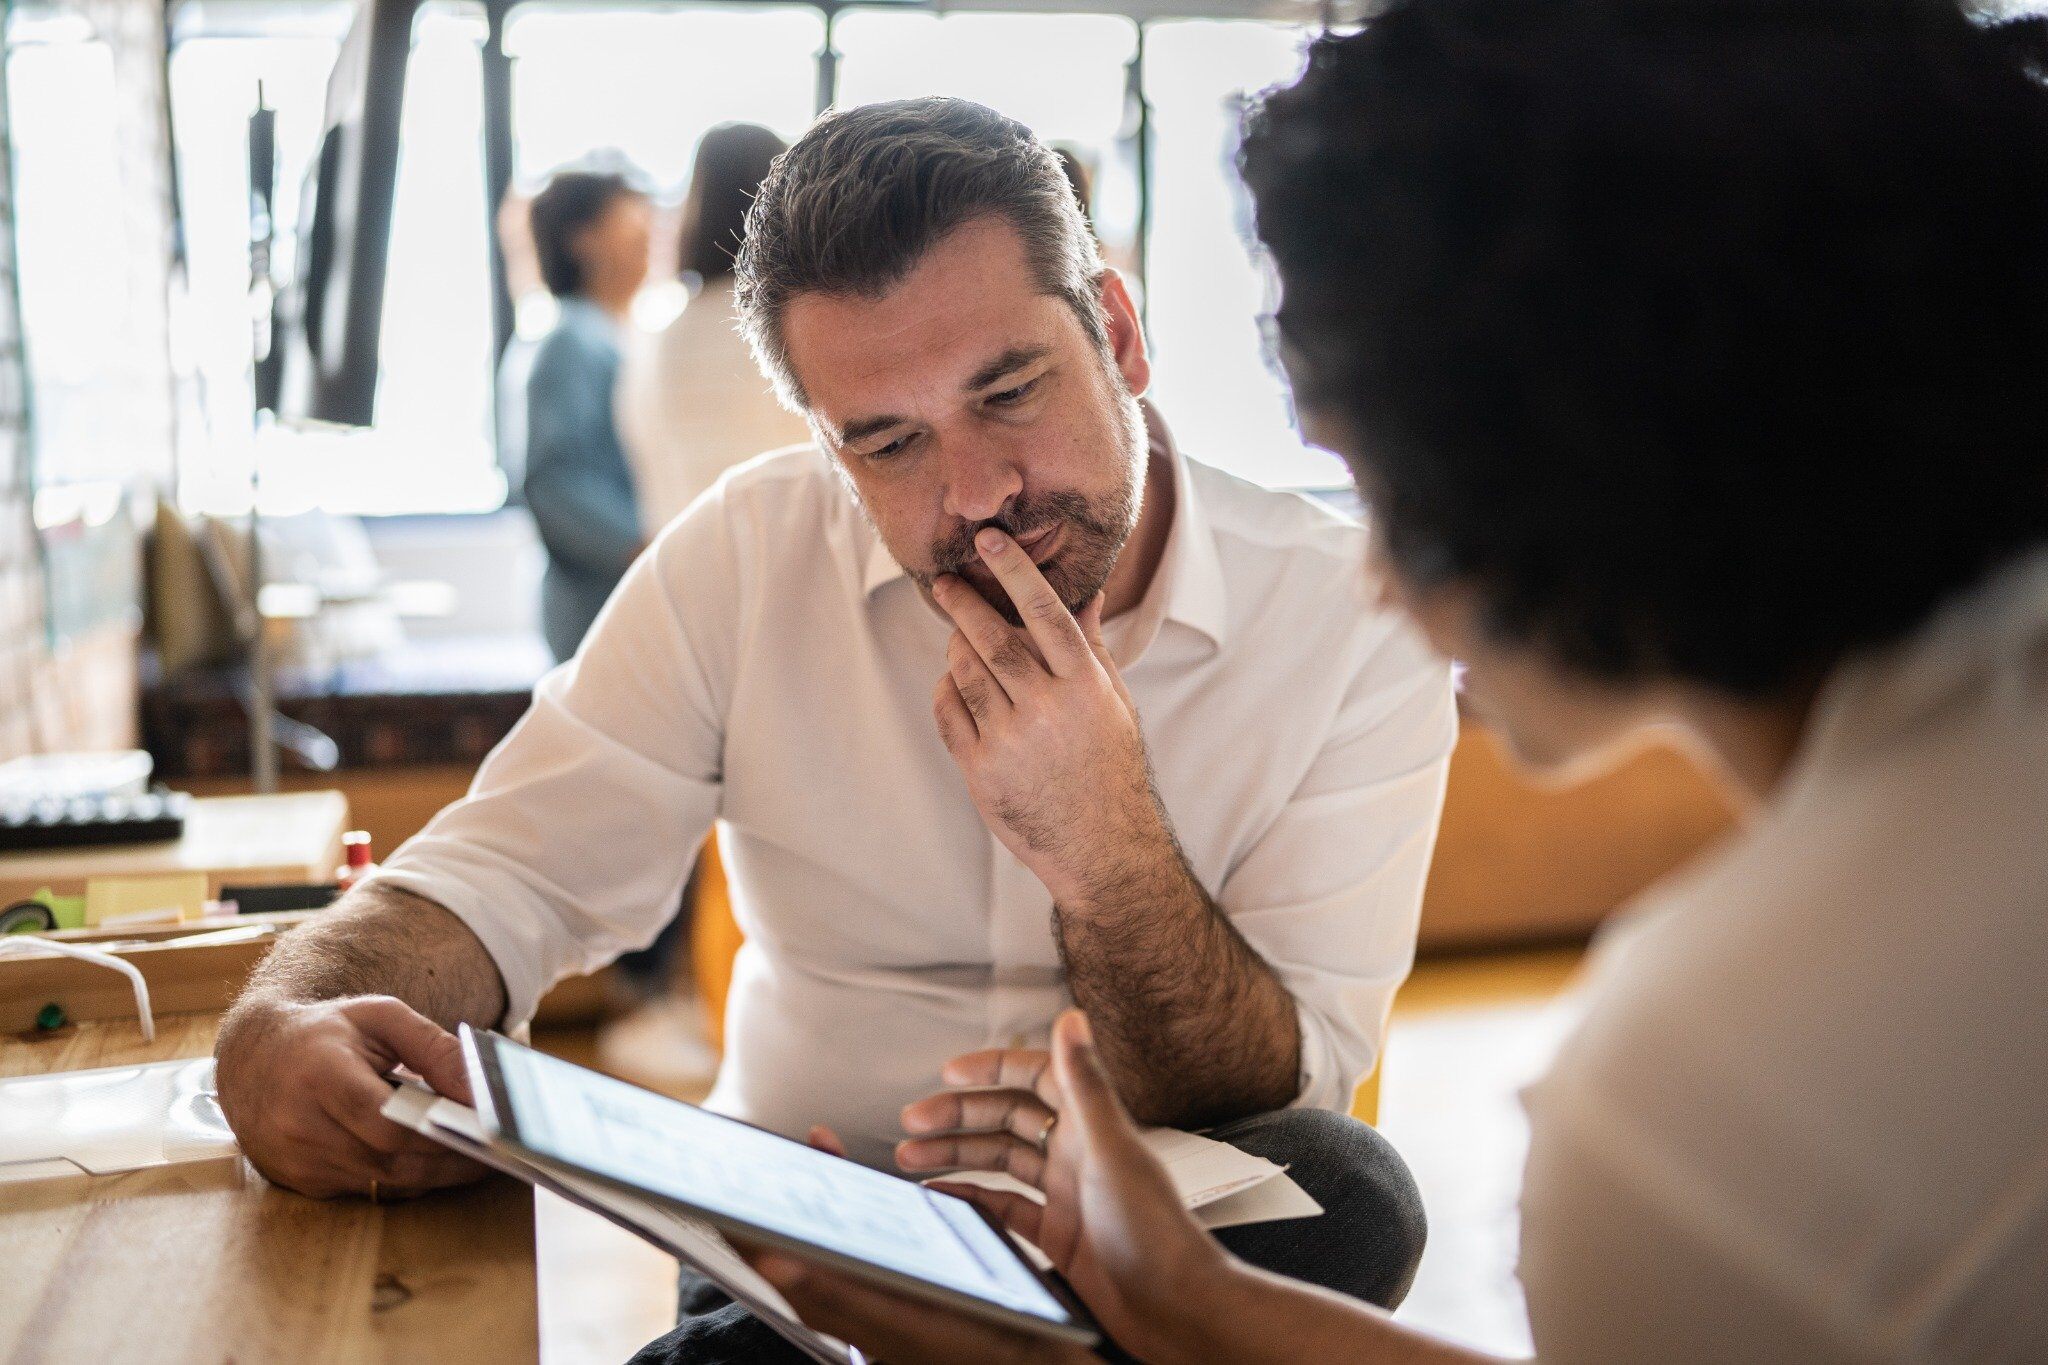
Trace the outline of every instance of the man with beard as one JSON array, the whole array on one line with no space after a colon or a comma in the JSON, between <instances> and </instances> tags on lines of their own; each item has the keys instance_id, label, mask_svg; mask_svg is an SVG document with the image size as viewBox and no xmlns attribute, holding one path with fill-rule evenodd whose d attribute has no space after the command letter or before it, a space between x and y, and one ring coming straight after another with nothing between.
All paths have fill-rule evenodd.
<instances>
[{"instance_id":1,"label":"man with beard","mask_svg":"<svg viewBox=\"0 0 2048 1365\"><path fill-rule=\"evenodd\" d=\"M1252 487L1184 458L1140 403L1151 369L1130 294L1105 267L1052 152L1014 121L967 102L929 98L828 115L776 163L751 213L737 280L741 319L763 367L818 440L737 469L665 531L627 576L576 657L539 684L531 712L479 771L474 787L330 915L281 944L222 1027L220 1098L250 1157L272 1178L311 1194L409 1193L467 1177L473 1169L378 1117L383 1075L401 1061L460 1095L453 1025L523 1026L548 984L652 939L715 818L746 943L736 964L715 1108L794 1136L823 1119L856 1159L923 1173L1048 1137L1051 1112L1017 1097L1064 1005L1086 1007L1122 1097L1147 1122L1196 1128L1288 1165L1327 1214L1223 1235L1247 1259L1391 1306L1406 1291L1424 1235L1419 1201L1402 1162L1371 1129L1343 1117L1355 1081L1375 1064L1390 997L1407 971L1455 721L1446 670L1369 598L1365 531L1301 498ZM684 1326L662 1348L690 1358L762 1358L759 1323L686 1285Z\"/></svg>"}]
</instances>

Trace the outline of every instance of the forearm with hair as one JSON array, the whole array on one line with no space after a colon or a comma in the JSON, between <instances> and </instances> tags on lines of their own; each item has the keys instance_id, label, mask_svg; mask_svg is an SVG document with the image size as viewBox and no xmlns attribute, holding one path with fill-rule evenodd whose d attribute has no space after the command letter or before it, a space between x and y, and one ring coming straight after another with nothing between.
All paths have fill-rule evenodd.
<instances>
[{"instance_id":1,"label":"forearm with hair","mask_svg":"<svg viewBox=\"0 0 2048 1365\"><path fill-rule=\"evenodd\" d=\"M308 1002L367 994L393 995L446 1029L464 1021L480 1027L497 1023L507 1006L503 982L492 958L471 930L443 906L407 892L374 884L345 895L332 909L289 932L253 974L236 1008Z\"/></svg>"},{"instance_id":2,"label":"forearm with hair","mask_svg":"<svg viewBox=\"0 0 2048 1365\"><path fill-rule=\"evenodd\" d=\"M1287 1106L1298 1093L1301 1043L1295 1000L1200 885L1169 830L1161 848L1125 876L1103 879L1086 902L1054 906L1055 934L1074 1001L1088 1014L1102 1058L1134 1116L1144 1123L1186 1127L1210 1125Z\"/></svg>"}]
</instances>

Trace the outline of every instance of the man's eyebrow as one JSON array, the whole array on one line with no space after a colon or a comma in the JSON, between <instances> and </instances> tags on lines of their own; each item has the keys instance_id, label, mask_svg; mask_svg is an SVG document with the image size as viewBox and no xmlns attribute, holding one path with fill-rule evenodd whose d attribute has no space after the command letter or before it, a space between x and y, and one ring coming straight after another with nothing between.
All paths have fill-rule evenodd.
<instances>
[{"instance_id":1,"label":"man's eyebrow","mask_svg":"<svg viewBox=\"0 0 2048 1365\"><path fill-rule=\"evenodd\" d=\"M841 445L850 446L895 427L908 424L909 418L893 415L880 415L855 419L840 430L837 437Z\"/></svg>"},{"instance_id":2,"label":"man's eyebrow","mask_svg":"<svg viewBox=\"0 0 2048 1365\"><path fill-rule=\"evenodd\" d=\"M969 391L977 391L985 388L1015 371L1023 368L1052 353L1052 347L1042 346L1012 347L974 373L963 386Z\"/></svg>"},{"instance_id":3,"label":"man's eyebrow","mask_svg":"<svg viewBox=\"0 0 2048 1365\"><path fill-rule=\"evenodd\" d=\"M1048 345L1011 347L971 375L963 387L968 392L980 391L1009 375L1052 354L1053 348ZM837 439L841 445L851 446L895 427L910 424L910 418L887 414L854 419L839 430Z\"/></svg>"}]
</instances>

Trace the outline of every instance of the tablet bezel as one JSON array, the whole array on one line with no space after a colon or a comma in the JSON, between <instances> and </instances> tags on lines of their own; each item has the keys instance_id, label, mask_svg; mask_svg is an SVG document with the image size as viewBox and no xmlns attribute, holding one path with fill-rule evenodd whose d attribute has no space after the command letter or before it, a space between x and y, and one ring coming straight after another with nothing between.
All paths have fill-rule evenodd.
<instances>
[{"instance_id":1,"label":"tablet bezel","mask_svg":"<svg viewBox=\"0 0 2048 1365\"><path fill-rule=\"evenodd\" d=\"M500 1047L526 1047L503 1035L462 1024L458 1031L479 1119L488 1134L539 1165L570 1169L579 1175L644 1199L670 1205L729 1234L756 1244L770 1246L842 1270L859 1279L915 1297L954 1308L985 1321L1082 1346L1097 1346L1103 1339L1085 1308L1060 1277L1039 1270L1016 1248L1006 1230L986 1212L966 1200L957 1200L995 1232L998 1243L1070 1314L1067 1323L1043 1318L767 1229L670 1195L622 1180L532 1148L521 1139L516 1113L495 1054ZM768 1135L809 1152L817 1150L770 1131ZM769 1132L741 1120L713 1113L712 1118ZM959 1199L942 1191L927 1191L937 1198Z\"/></svg>"}]
</instances>

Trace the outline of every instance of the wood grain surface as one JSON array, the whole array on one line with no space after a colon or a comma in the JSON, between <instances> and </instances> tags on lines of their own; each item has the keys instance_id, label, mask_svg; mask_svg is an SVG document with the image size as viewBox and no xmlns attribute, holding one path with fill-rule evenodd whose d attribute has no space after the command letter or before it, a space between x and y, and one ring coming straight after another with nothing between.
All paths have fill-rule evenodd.
<instances>
[{"instance_id":1,"label":"wood grain surface","mask_svg":"<svg viewBox=\"0 0 2048 1365\"><path fill-rule=\"evenodd\" d=\"M517 1362L538 1358L532 1194L527 1187L502 1177L404 1204L376 1206L362 1200L314 1201L272 1186L240 1157L115 1175L0 1185L0 1360L23 1365L113 1365L117 1362ZM161 1017L156 1043L144 1044L132 1023L84 1023L43 1039L0 1041L0 1075L36 1074L205 1055L214 1043L216 1015Z\"/></svg>"}]
</instances>

